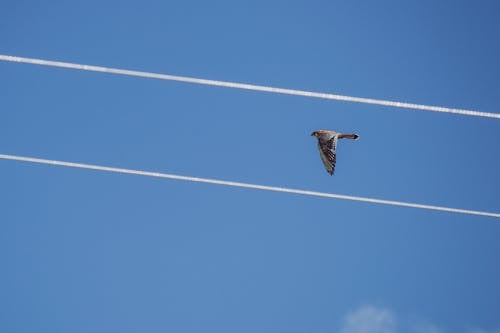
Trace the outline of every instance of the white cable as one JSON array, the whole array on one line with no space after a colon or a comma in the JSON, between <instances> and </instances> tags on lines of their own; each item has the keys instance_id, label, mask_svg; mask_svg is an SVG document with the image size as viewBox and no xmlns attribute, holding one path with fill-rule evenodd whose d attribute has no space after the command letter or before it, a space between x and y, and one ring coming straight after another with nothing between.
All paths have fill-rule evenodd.
<instances>
[{"instance_id":1,"label":"white cable","mask_svg":"<svg viewBox=\"0 0 500 333\"><path fill-rule=\"evenodd\" d=\"M487 212L438 206L404 202L371 198L312 191L254 184L213 179L193 177L162 173L102 166L87 164L44 159L14 155L0 154L0 159L19 161L68 167L95 170L118 173L171 179L194 182L205 183L228 186L278 192L290 193L303 195L364 202L421 209L447 212L463 214L485 216L489 217L500 218L500 213Z\"/></svg>"},{"instance_id":2,"label":"white cable","mask_svg":"<svg viewBox=\"0 0 500 333\"><path fill-rule=\"evenodd\" d=\"M63 62L21 57L5 55L0 55L0 60L12 62L16 62L56 67L115 74L157 79L174 81L231 88L292 95L316 98L379 105L401 108L456 114L489 118L495 118L500 119L500 114L463 109L452 108L409 103L376 99L315 92L258 85L198 78L155 73L122 69Z\"/></svg>"}]
</instances>

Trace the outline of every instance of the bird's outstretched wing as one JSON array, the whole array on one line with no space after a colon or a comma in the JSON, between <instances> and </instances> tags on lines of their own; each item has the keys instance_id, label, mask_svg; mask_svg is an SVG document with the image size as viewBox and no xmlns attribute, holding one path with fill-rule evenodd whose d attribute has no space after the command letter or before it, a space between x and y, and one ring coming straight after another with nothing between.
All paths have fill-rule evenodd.
<instances>
[{"instance_id":1,"label":"bird's outstretched wing","mask_svg":"<svg viewBox=\"0 0 500 333\"><path fill-rule=\"evenodd\" d=\"M323 162L327 172L331 175L333 175L335 169L336 159L336 154L337 136L335 136L329 140L325 141L321 140L318 140L318 147L320 154L320 156Z\"/></svg>"}]
</instances>

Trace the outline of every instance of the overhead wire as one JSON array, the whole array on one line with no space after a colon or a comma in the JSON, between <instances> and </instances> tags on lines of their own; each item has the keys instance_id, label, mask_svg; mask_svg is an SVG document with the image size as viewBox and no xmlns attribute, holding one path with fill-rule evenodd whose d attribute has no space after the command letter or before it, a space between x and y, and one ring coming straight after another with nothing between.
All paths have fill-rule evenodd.
<instances>
[{"instance_id":1,"label":"overhead wire","mask_svg":"<svg viewBox=\"0 0 500 333\"><path fill-rule=\"evenodd\" d=\"M147 78L173 81L238 89L299 96L339 101L360 103L424 111L429 111L469 116L500 119L500 113L483 112L481 111L446 107L411 103L369 98L343 95L276 87L242 83L199 78L132 70L107 67L65 62L40 59L6 55L0 55L0 60L5 61L63 68L95 72L123 75Z\"/></svg>"},{"instance_id":2,"label":"overhead wire","mask_svg":"<svg viewBox=\"0 0 500 333\"><path fill-rule=\"evenodd\" d=\"M500 119L500 114L470 110L384 100L324 93L241 83L156 73L73 63L4 55L0 55L0 60L6 61L80 70L157 79L240 89L317 98L369 104L426 111L430 111L488 118ZM118 173L179 180L261 190L312 196L372 203L454 213L500 218L500 213L455 208L406 202L347 195L271 186L239 182L162 173L111 167L87 164L12 155L0 154L0 159L53 165Z\"/></svg>"},{"instance_id":3,"label":"overhead wire","mask_svg":"<svg viewBox=\"0 0 500 333\"><path fill-rule=\"evenodd\" d=\"M42 164L67 167L102 171L123 174L127 174L176 180L227 186L259 190L286 193L325 198L346 200L378 204L404 207L452 213L472 215L497 218L500 218L500 213L447 207L398 201L356 196L338 194L289 188L231 181L215 179L186 176L156 172L129 169L88 164L38 158L5 154L0 154L0 159Z\"/></svg>"}]
</instances>

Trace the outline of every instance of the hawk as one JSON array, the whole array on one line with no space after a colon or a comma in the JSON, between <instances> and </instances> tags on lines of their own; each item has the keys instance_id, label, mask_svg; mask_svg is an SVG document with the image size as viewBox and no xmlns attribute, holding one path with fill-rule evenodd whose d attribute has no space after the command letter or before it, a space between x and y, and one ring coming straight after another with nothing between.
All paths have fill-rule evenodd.
<instances>
[{"instance_id":1,"label":"hawk","mask_svg":"<svg viewBox=\"0 0 500 333\"><path fill-rule=\"evenodd\" d=\"M336 152L337 140L345 138L355 140L359 137L357 134L345 134L333 131L325 130L318 130L311 133L311 136L315 136L318 140L318 147L320 154L320 156L323 162L327 172L331 175L333 175L335 169L336 159Z\"/></svg>"}]
</instances>

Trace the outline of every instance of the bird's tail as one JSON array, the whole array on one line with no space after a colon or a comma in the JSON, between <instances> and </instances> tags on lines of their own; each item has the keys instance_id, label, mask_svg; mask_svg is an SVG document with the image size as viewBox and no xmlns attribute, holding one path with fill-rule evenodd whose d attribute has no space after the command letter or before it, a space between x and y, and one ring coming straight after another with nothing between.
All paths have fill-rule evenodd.
<instances>
[{"instance_id":1,"label":"bird's tail","mask_svg":"<svg viewBox=\"0 0 500 333\"><path fill-rule=\"evenodd\" d=\"M360 137L356 134L341 134L340 133L339 138L344 138L351 139L355 140L359 138Z\"/></svg>"}]
</instances>

